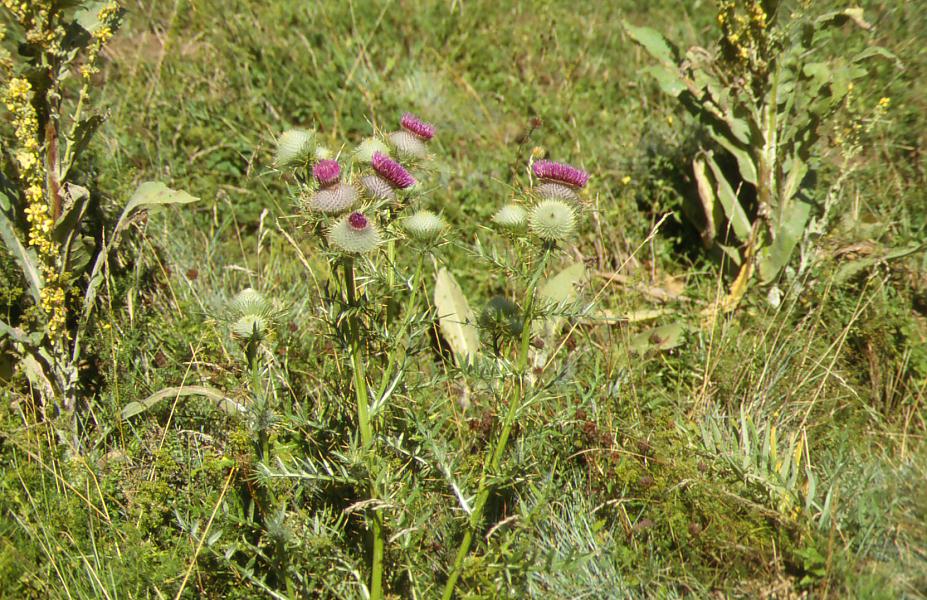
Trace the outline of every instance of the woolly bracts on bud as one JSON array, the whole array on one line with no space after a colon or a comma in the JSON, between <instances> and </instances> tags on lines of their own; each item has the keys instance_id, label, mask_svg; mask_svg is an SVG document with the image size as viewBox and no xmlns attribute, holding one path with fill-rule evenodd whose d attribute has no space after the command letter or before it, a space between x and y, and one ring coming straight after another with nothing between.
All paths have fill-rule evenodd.
<instances>
[{"instance_id":1,"label":"woolly bracts on bud","mask_svg":"<svg viewBox=\"0 0 927 600\"><path fill-rule=\"evenodd\" d=\"M355 212L341 219L331 228L328 238L333 247L349 254L362 254L374 250L381 242L381 237L379 231L363 213Z\"/></svg>"}]
</instances>

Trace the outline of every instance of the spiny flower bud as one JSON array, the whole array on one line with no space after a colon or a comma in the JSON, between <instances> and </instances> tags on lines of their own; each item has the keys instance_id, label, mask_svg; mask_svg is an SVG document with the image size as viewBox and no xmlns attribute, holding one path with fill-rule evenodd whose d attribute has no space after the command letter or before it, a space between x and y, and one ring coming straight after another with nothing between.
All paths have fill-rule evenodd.
<instances>
[{"instance_id":1,"label":"spiny flower bud","mask_svg":"<svg viewBox=\"0 0 927 600\"><path fill-rule=\"evenodd\" d=\"M433 124L427 123L410 113L405 113L401 118L400 124L402 128L424 141L430 141L434 135L436 130Z\"/></svg>"},{"instance_id":2,"label":"spiny flower bud","mask_svg":"<svg viewBox=\"0 0 927 600\"><path fill-rule=\"evenodd\" d=\"M305 164L316 149L315 136L314 132L302 129L293 129L285 131L278 139L277 143L275 159L275 164L279 167L290 167Z\"/></svg>"},{"instance_id":3,"label":"spiny flower bud","mask_svg":"<svg viewBox=\"0 0 927 600\"><path fill-rule=\"evenodd\" d=\"M562 200L554 199L540 201L531 211L529 217L529 227L537 236L547 241L560 241L570 236L575 230L576 225L574 210Z\"/></svg>"},{"instance_id":4,"label":"spiny flower bud","mask_svg":"<svg viewBox=\"0 0 927 600\"><path fill-rule=\"evenodd\" d=\"M265 318L259 315L247 314L239 318L232 324L231 329L233 336L243 339L249 339L255 341L263 339L267 331L267 322Z\"/></svg>"},{"instance_id":5,"label":"spiny flower bud","mask_svg":"<svg viewBox=\"0 0 927 600\"><path fill-rule=\"evenodd\" d=\"M421 210L406 218L402 223L405 230L412 238L424 242L433 241L441 234L445 227L445 223L441 217L428 210Z\"/></svg>"},{"instance_id":6,"label":"spiny flower bud","mask_svg":"<svg viewBox=\"0 0 927 600\"><path fill-rule=\"evenodd\" d=\"M334 154L329 148L320 145L316 147L314 154L315 160L327 160L332 158Z\"/></svg>"},{"instance_id":7,"label":"spiny flower bud","mask_svg":"<svg viewBox=\"0 0 927 600\"><path fill-rule=\"evenodd\" d=\"M370 163L374 154L379 153L386 155L390 154L389 147L382 141L375 137L369 137L362 141L354 151L354 159L361 162Z\"/></svg>"},{"instance_id":8,"label":"spiny flower bud","mask_svg":"<svg viewBox=\"0 0 927 600\"><path fill-rule=\"evenodd\" d=\"M415 135L406 131L397 131L389 134L390 143L394 146L399 154L419 159L424 159L427 155L427 148L421 139Z\"/></svg>"},{"instance_id":9,"label":"spiny flower bud","mask_svg":"<svg viewBox=\"0 0 927 600\"><path fill-rule=\"evenodd\" d=\"M259 316L263 317L270 313L271 306L261 293L249 287L240 291L230 303L231 310L238 316Z\"/></svg>"},{"instance_id":10,"label":"spiny flower bud","mask_svg":"<svg viewBox=\"0 0 927 600\"><path fill-rule=\"evenodd\" d=\"M331 215L340 214L349 210L354 206L358 198L358 192L354 186L346 183L337 183L329 187L319 190L313 194L308 203L308 208L313 211Z\"/></svg>"},{"instance_id":11,"label":"spiny flower bud","mask_svg":"<svg viewBox=\"0 0 927 600\"><path fill-rule=\"evenodd\" d=\"M374 200L379 200L394 201L396 197L395 192L393 188L388 181L378 175L368 175L361 178L361 184L368 197Z\"/></svg>"},{"instance_id":12,"label":"spiny flower bud","mask_svg":"<svg viewBox=\"0 0 927 600\"><path fill-rule=\"evenodd\" d=\"M341 171L340 166L336 160L326 159L320 161L313 166L313 175L319 184L324 187L328 187L339 180Z\"/></svg>"},{"instance_id":13,"label":"spiny flower bud","mask_svg":"<svg viewBox=\"0 0 927 600\"><path fill-rule=\"evenodd\" d=\"M482 329L492 337L497 338L508 338L515 337L521 334L523 329L523 323L519 309L512 300L500 295L492 297L481 313L479 322Z\"/></svg>"},{"instance_id":14,"label":"spiny flower bud","mask_svg":"<svg viewBox=\"0 0 927 600\"><path fill-rule=\"evenodd\" d=\"M562 183L578 188L585 187L589 177L587 173L570 165L546 160L539 160L534 163L532 168L535 175L539 178Z\"/></svg>"},{"instance_id":15,"label":"spiny flower bud","mask_svg":"<svg viewBox=\"0 0 927 600\"><path fill-rule=\"evenodd\" d=\"M568 200L574 202L580 202L580 197L573 187L555 182L544 182L534 188L534 192L540 197L544 199L559 199Z\"/></svg>"},{"instance_id":16,"label":"spiny flower bud","mask_svg":"<svg viewBox=\"0 0 927 600\"><path fill-rule=\"evenodd\" d=\"M331 229L329 235L329 241L335 247L348 254L362 254L374 250L381 242L380 233L365 215L359 212L354 212L339 220Z\"/></svg>"},{"instance_id":17,"label":"spiny flower bud","mask_svg":"<svg viewBox=\"0 0 927 600\"><path fill-rule=\"evenodd\" d=\"M516 204L508 204L499 209L492 218L493 222L507 229L516 230L523 228L526 222L528 214L526 210L521 206Z\"/></svg>"},{"instance_id":18,"label":"spiny flower bud","mask_svg":"<svg viewBox=\"0 0 927 600\"><path fill-rule=\"evenodd\" d=\"M403 166L381 153L377 152L373 154L371 163L376 173L391 184L394 188L403 189L410 187L416 183L416 181Z\"/></svg>"}]
</instances>

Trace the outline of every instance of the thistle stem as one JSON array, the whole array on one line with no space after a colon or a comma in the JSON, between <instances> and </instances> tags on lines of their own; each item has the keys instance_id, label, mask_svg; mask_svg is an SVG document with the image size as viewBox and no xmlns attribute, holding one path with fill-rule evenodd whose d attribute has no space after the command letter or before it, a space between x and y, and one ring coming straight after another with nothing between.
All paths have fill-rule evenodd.
<instances>
[{"instance_id":1,"label":"thistle stem","mask_svg":"<svg viewBox=\"0 0 927 600\"><path fill-rule=\"evenodd\" d=\"M489 464L482 472L477 497L469 519L468 526L461 541L452 569L442 595L442 600L451 600L465 560L469 552L475 531L481 522L484 509L492 489L487 482L489 475L497 472L509 438L519 407L523 405L527 394L527 381L528 351L537 285L545 269L552 247L546 247L529 283L522 334L520 352L517 365L518 384L518 392L510 401L499 436L491 452Z\"/></svg>"},{"instance_id":2,"label":"thistle stem","mask_svg":"<svg viewBox=\"0 0 927 600\"><path fill-rule=\"evenodd\" d=\"M352 312L348 320L352 365L359 426L362 444L366 455L372 448L374 443L372 426L369 418L367 385L360 333L360 323L356 312ZM372 555L370 593L371 600L379 600L383 598L382 577L385 543L382 529L382 515L374 509L369 516L372 536ZM345 293L349 309L357 309L357 295L353 258L346 258L344 264ZM371 496L376 495L376 485L372 482L370 488Z\"/></svg>"}]
</instances>

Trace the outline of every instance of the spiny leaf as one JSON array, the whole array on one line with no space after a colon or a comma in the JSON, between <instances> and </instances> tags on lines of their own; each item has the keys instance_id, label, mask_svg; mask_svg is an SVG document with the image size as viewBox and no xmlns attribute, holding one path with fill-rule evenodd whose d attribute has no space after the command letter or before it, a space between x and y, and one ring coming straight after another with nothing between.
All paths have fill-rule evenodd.
<instances>
[{"instance_id":1,"label":"spiny leaf","mask_svg":"<svg viewBox=\"0 0 927 600\"><path fill-rule=\"evenodd\" d=\"M446 268L442 268L437 274L434 293L434 301L438 316L441 333L452 349L459 365L470 364L478 354L480 345L479 333L475 325L475 316L467 300L455 278Z\"/></svg>"}]
</instances>

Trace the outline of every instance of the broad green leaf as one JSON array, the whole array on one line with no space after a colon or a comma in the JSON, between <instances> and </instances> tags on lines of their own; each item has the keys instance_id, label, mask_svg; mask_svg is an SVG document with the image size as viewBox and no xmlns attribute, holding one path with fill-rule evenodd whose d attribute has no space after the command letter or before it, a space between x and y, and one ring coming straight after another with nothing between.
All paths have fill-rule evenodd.
<instances>
[{"instance_id":1,"label":"broad green leaf","mask_svg":"<svg viewBox=\"0 0 927 600\"><path fill-rule=\"evenodd\" d=\"M628 35L637 43L643 47L649 54L661 62L666 63L676 64L675 50L667 40L657 31L648 27L637 27L632 25L625 20L623 26Z\"/></svg>"},{"instance_id":2,"label":"broad green leaf","mask_svg":"<svg viewBox=\"0 0 927 600\"><path fill-rule=\"evenodd\" d=\"M880 263L905 257L914 254L927 248L927 245L921 244L914 244L906 247L892 249L877 257L868 257L850 261L841 266L834 277L834 282L838 284L844 283L859 273Z\"/></svg>"},{"instance_id":3,"label":"broad green leaf","mask_svg":"<svg viewBox=\"0 0 927 600\"><path fill-rule=\"evenodd\" d=\"M774 244L760 250L758 257L758 264L760 281L764 284L771 282L788 262L797 244L800 240L810 216L811 204L796 199L789 203L784 212L776 230Z\"/></svg>"},{"instance_id":4,"label":"broad green leaf","mask_svg":"<svg viewBox=\"0 0 927 600\"><path fill-rule=\"evenodd\" d=\"M543 283L539 289L538 296L545 304L554 306L566 304L575 301L577 294L577 286L585 276L585 265L580 261L567 267ZM563 317L558 315L542 321L534 322L533 329L537 334L552 335L559 329L563 321Z\"/></svg>"},{"instance_id":5,"label":"broad green leaf","mask_svg":"<svg viewBox=\"0 0 927 600\"><path fill-rule=\"evenodd\" d=\"M472 363L479 352L480 344L479 333L475 325L476 318L467 300L455 278L446 268L442 268L437 274L434 293L434 301L437 312L441 334L450 346L460 366Z\"/></svg>"},{"instance_id":6,"label":"broad green leaf","mask_svg":"<svg viewBox=\"0 0 927 600\"><path fill-rule=\"evenodd\" d=\"M143 400L131 402L125 406L121 412L121 419L126 420L146 411L161 401L168 398L175 399L190 396L199 396L204 397L215 402L216 408L231 415L236 415L246 412L246 408L238 402L229 398L222 392L213 388L202 386L179 386L164 389L151 395Z\"/></svg>"},{"instance_id":7,"label":"broad green leaf","mask_svg":"<svg viewBox=\"0 0 927 600\"><path fill-rule=\"evenodd\" d=\"M657 81L658 85L663 92L671 96L676 97L680 94L688 89L683 80L675 68L662 65L647 67L644 72L649 73Z\"/></svg>"},{"instance_id":8,"label":"broad green leaf","mask_svg":"<svg viewBox=\"0 0 927 600\"><path fill-rule=\"evenodd\" d=\"M39 269L38 258L33 250L24 246L17 235L13 222L4 211L0 211L0 236L6 249L16 261L28 284L29 292L36 304L41 304L41 291L44 287L44 279Z\"/></svg>"},{"instance_id":9,"label":"broad green leaf","mask_svg":"<svg viewBox=\"0 0 927 600\"><path fill-rule=\"evenodd\" d=\"M7 337L11 338L14 342L29 346L36 346L41 340L41 332L26 333L22 328L10 326L0 319L0 339Z\"/></svg>"},{"instance_id":10,"label":"broad green leaf","mask_svg":"<svg viewBox=\"0 0 927 600\"><path fill-rule=\"evenodd\" d=\"M717 197L723 208L726 216L735 234L742 242L746 242L750 237L752 226L745 212L728 181L712 156L710 154L705 156L717 183Z\"/></svg>"},{"instance_id":11,"label":"broad green leaf","mask_svg":"<svg viewBox=\"0 0 927 600\"><path fill-rule=\"evenodd\" d=\"M680 322L675 322L645 331L632 337L630 341L630 349L637 354L644 354L649 351L665 351L680 346L683 341L683 337L686 331L686 326Z\"/></svg>"},{"instance_id":12,"label":"broad green leaf","mask_svg":"<svg viewBox=\"0 0 927 600\"><path fill-rule=\"evenodd\" d=\"M711 135L723 147L734 156L738 164L738 169L743 180L756 186L758 180L756 167L753 159L749 151L733 143L721 135Z\"/></svg>"},{"instance_id":13,"label":"broad green leaf","mask_svg":"<svg viewBox=\"0 0 927 600\"><path fill-rule=\"evenodd\" d=\"M854 56L851 62L856 63L860 62L872 57L879 57L894 61L896 68L903 69L904 65L896 55L884 47L878 46L871 46Z\"/></svg>"}]
</instances>

